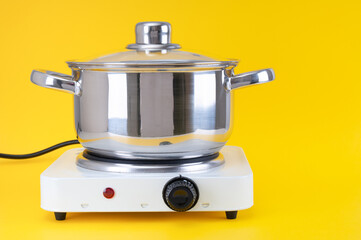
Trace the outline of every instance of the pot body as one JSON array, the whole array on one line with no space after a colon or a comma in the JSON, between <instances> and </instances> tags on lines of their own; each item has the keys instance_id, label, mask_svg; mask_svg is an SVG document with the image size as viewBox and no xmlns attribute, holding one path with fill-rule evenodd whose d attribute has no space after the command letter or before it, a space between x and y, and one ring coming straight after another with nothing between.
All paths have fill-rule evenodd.
<instances>
[{"instance_id":1,"label":"pot body","mask_svg":"<svg viewBox=\"0 0 361 240\"><path fill-rule=\"evenodd\" d=\"M141 159L177 159L199 157L213 154L219 151L225 144L230 136L232 125L232 91L225 89L226 70L218 69L211 71L175 72L117 72L86 70L73 70L73 76L80 85L81 93L74 96L75 125L79 141L83 146L94 154L116 158Z\"/></svg>"},{"instance_id":2,"label":"pot body","mask_svg":"<svg viewBox=\"0 0 361 240\"><path fill-rule=\"evenodd\" d=\"M273 69L265 69L234 75L233 68L221 68L197 70L181 70L178 65L175 71L163 68L147 71L134 68L130 71L104 66L109 68L93 69L72 68L73 72L72 76L44 70L33 70L30 81L40 86L74 94L75 120L75 125L80 143L93 154L112 158L141 159L151 160L196 158L213 154L219 151L225 144L231 135L233 108L232 99L233 89L272 81L275 77Z\"/></svg>"}]
</instances>

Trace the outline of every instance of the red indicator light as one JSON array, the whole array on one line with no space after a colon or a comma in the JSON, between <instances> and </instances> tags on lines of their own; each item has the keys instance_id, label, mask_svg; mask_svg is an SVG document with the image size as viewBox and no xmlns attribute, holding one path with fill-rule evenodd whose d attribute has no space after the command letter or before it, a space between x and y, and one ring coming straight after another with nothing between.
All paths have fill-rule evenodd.
<instances>
[{"instance_id":1,"label":"red indicator light","mask_svg":"<svg viewBox=\"0 0 361 240\"><path fill-rule=\"evenodd\" d=\"M113 198L115 192L114 191L112 188L105 188L103 192L104 197L108 199Z\"/></svg>"}]
</instances>

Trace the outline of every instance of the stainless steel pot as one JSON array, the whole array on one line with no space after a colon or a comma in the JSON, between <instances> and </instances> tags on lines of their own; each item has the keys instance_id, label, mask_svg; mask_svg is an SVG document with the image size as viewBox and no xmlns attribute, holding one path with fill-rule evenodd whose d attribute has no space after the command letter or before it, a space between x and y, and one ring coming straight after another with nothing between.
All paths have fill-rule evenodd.
<instances>
[{"instance_id":1,"label":"stainless steel pot","mask_svg":"<svg viewBox=\"0 0 361 240\"><path fill-rule=\"evenodd\" d=\"M59 90L74 94L75 125L80 143L87 149L94 154L116 158L141 159L174 159L200 157L216 153L225 145L231 134L233 109L232 96L233 89L249 85L268 82L274 80L274 73L272 69L267 69L235 75L232 69L238 64L238 60L217 60L197 54L175 50L181 46L170 43L170 24L163 22L143 22L136 25L136 44L130 44L127 48L133 50L105 56L91 60L75 61L67 62L73 72L72 76L41 70L33 70L30 81L40 86Z\"/></svg>"}]
</instances>

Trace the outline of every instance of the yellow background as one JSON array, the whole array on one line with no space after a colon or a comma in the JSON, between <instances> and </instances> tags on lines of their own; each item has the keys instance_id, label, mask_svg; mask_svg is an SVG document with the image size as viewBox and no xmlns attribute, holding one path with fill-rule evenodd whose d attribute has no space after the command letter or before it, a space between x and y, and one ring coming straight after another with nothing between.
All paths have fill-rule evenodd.
<instances>
[{"instance_id":1,"label":"yellow background","mask_svg":"<svg viewBox=\"0 0 361 240\"><path fill-rule=\"evenodd\" d=\"M361 6L359 1L308 0L304 1L252 1L248 0L200 1L89 1L54 1L44 0L22 1L1 1L0 14L0 138L0 153L28 153L74 137L72 96L32 85L29 78L33 68L42 68L70 74L66 60L123 50L126 45L134 42L134 25L140 21L170 21L173 27L173 42L182 44L183 49L241 59L237 73L273 66L277 80L268 84L236 90L235 122L234 131L228 144L243 147L254 172L255 206L239 213L238 219L233 221L225 220L223 212L201 213L76 213L68 215L67 221L55 222L53 214L40 209L39 174L65 151L65 148L35 159L20 161L0 159L0 239L169 239L361 239L361 97L360 18Z\"/></svg>"}]
</instances>

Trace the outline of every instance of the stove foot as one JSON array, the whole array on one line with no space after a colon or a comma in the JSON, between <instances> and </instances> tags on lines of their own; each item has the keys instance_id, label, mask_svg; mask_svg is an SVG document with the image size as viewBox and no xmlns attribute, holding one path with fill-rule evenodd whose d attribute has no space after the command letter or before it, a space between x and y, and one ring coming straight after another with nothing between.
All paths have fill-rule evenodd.
<instances>
[{"instance_id":1,"label":"stove foot","mask_svg":"<svg viewBox=\"0 0 361 240\"><path fill-rule=\"evenodd\" d=\"M229 219L236 219L237 217L237 215L238 211L228 211L224 212L226 213L226 218Z\"/></svg>"},{"instance_id":2,"label":"stove foot","mask_svg":"<svg viewBox=\"0 0 361 240\"><path fill-rule=\"evenodd\" d=\"M64 212L54 212L55 216L55 219L59 221L61 220L65 220L66 218L66 214L68 213Z\"/></svg>"}]
</instances>

